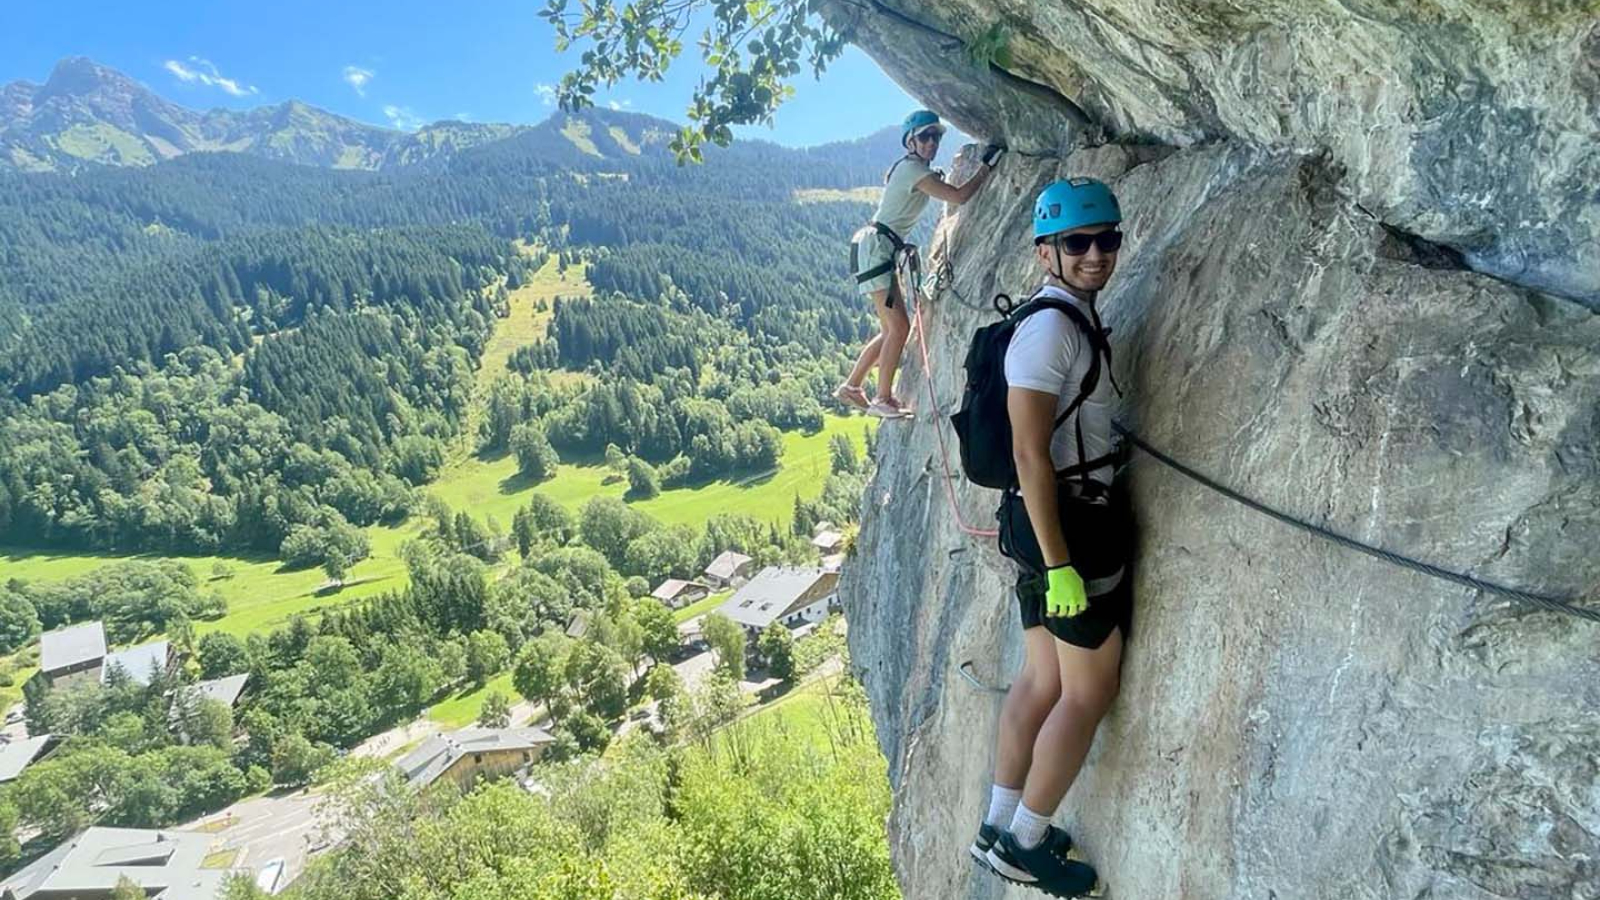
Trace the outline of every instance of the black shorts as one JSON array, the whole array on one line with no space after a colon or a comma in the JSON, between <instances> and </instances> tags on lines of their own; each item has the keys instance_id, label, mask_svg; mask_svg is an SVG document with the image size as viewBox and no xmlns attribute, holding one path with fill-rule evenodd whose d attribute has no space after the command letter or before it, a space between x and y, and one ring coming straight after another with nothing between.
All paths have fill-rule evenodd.
<instances>
[{"instance_id":1,"label":"black shorts","mask_svg":"<svg viewBox=\"0 0 1600 900\"><path fill-rule=\"evenodd\" d=\"M1132 620L1132 590L1134 533L1132 515L1124 493L1111 489L1092 499L1083 498L1074 487L1063 485L1057 497L1073 566L1084 580L1089 592L1089 609L1073 617L1045 616L1047 580L1042 554L1020 493L1007 491L998 511L1001 552L1016 562L1019 570L1016 591L1024 630L1042 625L1059 640L1091 650L1100 647L1114 629L1120 628L1125 642L1130 635Z\"/></svg>"}]
</instances>

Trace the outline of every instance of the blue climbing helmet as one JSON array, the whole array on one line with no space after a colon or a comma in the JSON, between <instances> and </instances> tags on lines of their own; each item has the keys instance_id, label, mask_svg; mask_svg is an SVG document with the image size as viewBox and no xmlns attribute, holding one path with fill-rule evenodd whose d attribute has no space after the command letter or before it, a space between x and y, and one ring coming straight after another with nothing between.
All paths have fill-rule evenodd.
<instances>
[{"instance_id":1,"label":"blue climbing helmet","mask_svg":"<svg viewBox=\"0 0 1600 900\"><path fill-rule=\"evenodd\" d=\"M909 147L910 138L916 133L930 126L935 126L942 134L945 130L938 115L930 110L920 109L909 114L904 120L902 126L902 147Z\"/></svg>"},{"instance_id":2,"label":"blue climbing helmet","mask_svg":"<svg viewBox=\"0 0 1600 900\"><path fill-rule=\"evenodd\" d=\"M1054 182L1045 187L1038 197L1034 214L1034 242L1038 243L1053 236L1085 226L1120 223L1122 218L1117 198L1107 185L1095 179L1078 177Z\"/></svg>"}]
</instances>

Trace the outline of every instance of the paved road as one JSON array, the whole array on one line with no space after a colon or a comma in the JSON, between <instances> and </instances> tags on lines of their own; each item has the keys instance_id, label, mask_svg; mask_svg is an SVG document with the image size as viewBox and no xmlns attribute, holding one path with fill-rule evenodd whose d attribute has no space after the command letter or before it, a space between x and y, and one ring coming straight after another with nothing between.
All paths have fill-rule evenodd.
<instances>
[{"instance_id":1,"label":"paved road","mask_svg":"<svg viewBox=\"0 0 1600 900\"><path fill-rule=\"evenodd\" d=\"M237 849L241 851L232 864L236 867L247 868L257 874L268 861L282 857L286 862L280 884L286 884L304 870L313 844L318 841L323 823L317 808L323 797L315 792L296 791L291 793L251 798L237 803L223 811L181 826L184 830L202 830L214 833L217 839L216 849ZM224 823L220 830L213 826Z\"/></svg>"}]
</instances>

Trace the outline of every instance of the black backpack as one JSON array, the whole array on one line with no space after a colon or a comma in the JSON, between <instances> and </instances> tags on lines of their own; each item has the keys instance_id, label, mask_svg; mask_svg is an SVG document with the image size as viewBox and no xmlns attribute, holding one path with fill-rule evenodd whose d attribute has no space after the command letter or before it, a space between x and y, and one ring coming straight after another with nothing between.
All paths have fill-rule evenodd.
<instances>
[{"instance_id":1,"label":"black backpack","mask_svg":"<svg viewBox=\"0 0 1600 900\"><path fill-rule=\"evenodd\" d=\"M1097 314L1093 323L1077 307L1065 301L1036 295L1015 308L1003 293L994 299L994 307L1005 318L976 330L971 341L965 363L967 380L960 408L951 419L958 440L963 471L971 482L988 488L1009 489L1017 484L1011 428L1007 404L1008 387L1004 372L1006 352L1017 327L1028 317L1045 309L1056 309L1067 315L1088 338L1095 352L1075 398L1055 421L1054 428L1060 428L1092 394L1099 381L1102 354L1110 361L1110 349L1105 329L1100 328ZM1114 454L1082 462L1059 474L1084 476L1114 459ZM1085 460L1081 423L1077 425L1079 460Z\"/></svg>"}]
</instances>

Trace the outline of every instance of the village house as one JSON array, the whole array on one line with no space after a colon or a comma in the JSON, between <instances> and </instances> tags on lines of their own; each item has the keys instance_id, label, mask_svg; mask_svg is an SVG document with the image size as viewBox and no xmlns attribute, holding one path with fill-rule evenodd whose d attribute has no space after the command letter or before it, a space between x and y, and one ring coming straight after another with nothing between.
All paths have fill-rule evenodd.
<instances>
[{"instance_id":1,"label":"village house","mask_svg":"<svg viewBox=\"0 0 1600 900\"><path fill-rule=\"evenodd\" d=\"M157 641L111 653L105 657L101 679L106 680L112 671L120 669L133 683L148 686L158 673L164 675L171 672L174 661L170 644L166 641Z\"/></svg>"},{"instance_id":2,"label":"village house","mask_svg":"<svg viewBox=\"0 0 1600 900\"><path fill-rule=\"evenodd\" d=\"M791 629L825 618L830 611L838 608L836 590L839 574L814 567L784 567L774 566L762 570L718 608L717 612L743 626L751 637L751 646L762 630L774 622L779 622Z\"/></svg>"},{"instance_id":3,"label":"village house","mask_svg":"<svg viewBox=\"0 0 1600 900\"><path fill-rule=\"evenodd\" d=\"M734 551L730 550L718 555L705 569L703 573L706 583L719 590L741 585L748 579L750 571L753 566L753 560L749 557Z\"/></svg>"},{"instance_id":4,"label":"village house","mask_svg":"<svg viewBox=\"0 0 1600 900\"><path fill-rule=\"evenodd\" d=\"M823 555L831 555L839 552L845 540L840 532L831 530L819 531L810 543Z\"/></svg>"},{"instance_id":5,"label":"village house","mask_svg":"<svg viewBox=\"0 0 1600 900\"><path fill-rule=\"evenodd\" d=\"M652 596L666 604L670 609L678 609L702 599L709 595L711 591L710 586L699 582L676 579L667 579L652 592Z\"/></svg>"},{"instance_id":6,"label":"village house","mask_svg":"<svg viewBox=\"0 0 1600 900\"><path fill-rule=\"evenodd\" d=\"M0 882L0 900L24 900L71 897L75 900L110 900L120 878L126 877L143 889L145 896L167 900L212 900L221 896L225 881L235 873L248 874L248 870L206 866L205 861L216 839L214 834L148 829L90 827Z\"/></svg>"},{"instance_id":7,"label":"village house","mask_svg":"<svg viewBox=\"0 0 1600 900\"><path fill-rule=\"evenodd\" d=\"M40 761L49 755L61 741L60 737L48 734L11 740L0 744L0 784L8 783L18 778L28 766Z\"/></svg>"},{"instance_id":8,"label":"village house","mask_svg":"<svg viewBox=\"0 0 1600 900\"><path fill-rule=\"evenodd\" d=\"M555 741L552 735L537 726L500 729L470 728L430 737L416 749L395 763L413 787L425 788L447 778L463 790L479 779L505 776L538 760L547 746Z\"/></svg>"},{"instance_id":9,"label":"village house","mask_svg":"<svg viewBox=\"0 0 1600 900\"><path fill-rule=\"evenodd\" d=\"M40 636L40 662L39 675L56 689L83 682L94 683L102 680L102 669L106 654L106 645L102 623L96 621L58 629Z\"/></svg>"},{"instance_id":10,"label":"village house","mask_svg":"<svg viewBox=\"0 0 1600 900\"><path fill-rule=\"evenodd\" d=\"M81 683L104 682L112 670L120 669L135 683L148 686L158 672L163 674L171 672L174 662L171 645L166 641L158 641L125 649L108 654L103 625L99 620L59 629L43 634L40 639L40 668L37 677L44 679L53 688L62 688Z\"/></svg>"}]
</instances>

